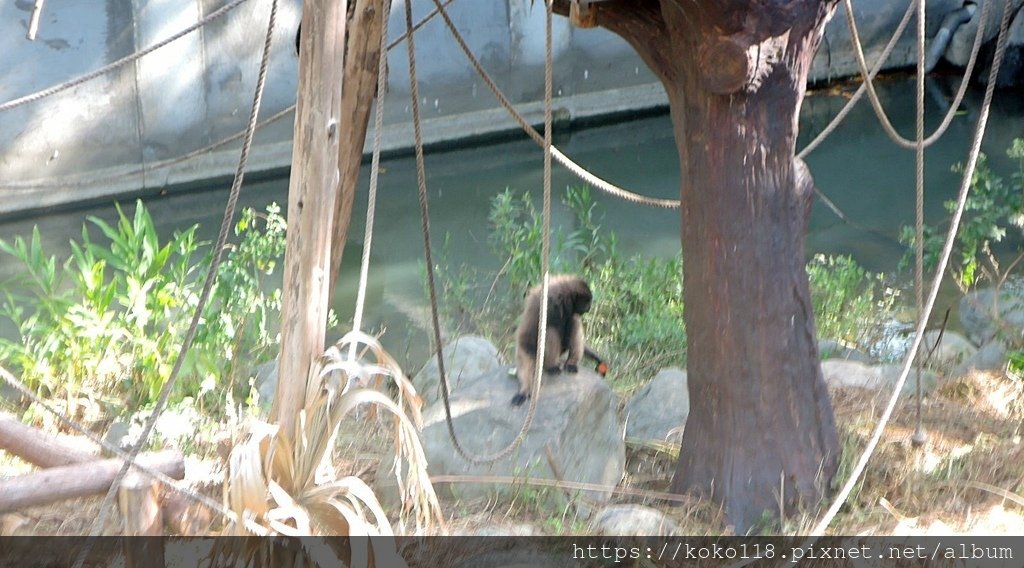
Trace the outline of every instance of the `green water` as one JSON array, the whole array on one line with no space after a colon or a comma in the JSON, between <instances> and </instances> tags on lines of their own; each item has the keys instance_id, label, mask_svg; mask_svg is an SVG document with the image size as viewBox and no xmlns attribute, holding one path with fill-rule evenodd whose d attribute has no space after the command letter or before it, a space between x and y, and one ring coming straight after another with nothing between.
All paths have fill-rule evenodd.
<instances>
[{"instance_id":1,"label":"green water","mask_svg":"<svg viewBox=\"0 0 1024 568\"><path fill-rule=\"evenodd\" d=\"M842 127L807 160L819 188L833 200L858 227L842 222L819 202L815 204L807 240L808 253L850 254L870 271L895 273L904 248L895 240L901 225L913 223L914 185L914 154L888 141L865 100L848 118ZM423 252L417 204L414 162L410 156L386 160L382 165L366 322L368 329L386 328L385 344L415 370L427 349L426 302L421 281ZM487 218L491 197L508 187L540 196L542 157L536 146L523 140L426 155L433 235L438 246L450 234L449 261L474 265L484 274L501 268L487 246ZM569 156L603 178L648 196L678 198L679 170L670 120L666 114L562 133L555 142ZM668 256L679 252L680 217L677 211L644 208L595 192L595 198L605 212L603 228L617 233L621 252ZM941 203L956 194L960 177L949 170L954 163L965 160L982 94L974 89L944 138L928 150L926 159L927 219L933 223L946 216ZM163 235L197 222L205 239L213 240L222 214L228 183L210 189L150 199L146 202ZM115 215L112 204L101 204L74 211L35 216L0 224L0 239L29 234L37 224L49 251L65 254L68 240L79 237L83 220L90 214L111 220ZM1024 99L1021 92L998 92L983 147L994 169L1005 175L1012 170L1004 151L1013 137L1024 137ZM351 320L363 237L368 166L364 168L340 282L332 301L343 322ZM883 82L880 94L897 128L906 135L913 133L913 80L900 77ZM847 100L843 94L816 92L807 97L803 106L801 146L823 128ZM263 207L274 200L285 207L288 181L287 177L245 184L241 206ZM927 119L929 131L937 127L956 83L940 78L930 84ZM557 191L577 181L556 165L553 184ZM565 207L557 206L552 217L555 225L567 226L574 221ZM16 267L9 257L0 257L0 279L7 278ZM10 333L9 322L0 322L0 333Z\"/></svg>"}]
</instances>

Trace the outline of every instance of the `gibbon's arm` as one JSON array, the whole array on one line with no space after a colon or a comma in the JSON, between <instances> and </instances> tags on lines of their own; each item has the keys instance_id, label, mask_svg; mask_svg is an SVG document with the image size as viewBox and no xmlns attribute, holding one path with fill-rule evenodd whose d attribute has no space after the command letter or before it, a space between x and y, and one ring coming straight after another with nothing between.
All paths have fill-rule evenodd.
<instances>
[{"instance_id":1,"label":"gibbon's arm","mask_svg":"<svg viewBox=\"0 0 1024 568\"><path fill-rule=\"evenodd\" d=\"M596 364L595 367L595 371L603 377L607 374L609 367L607 363L589 346L585 346L584 351L585 356L594 360Z\"/></svg>"}]
</instances>

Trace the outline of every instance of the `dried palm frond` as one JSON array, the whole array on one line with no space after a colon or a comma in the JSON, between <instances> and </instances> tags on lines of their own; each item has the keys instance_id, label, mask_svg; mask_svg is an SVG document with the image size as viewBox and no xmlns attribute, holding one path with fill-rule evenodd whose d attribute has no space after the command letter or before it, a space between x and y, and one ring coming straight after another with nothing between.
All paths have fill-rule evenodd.
<instances>
[{"instance_id":1,"label":"dried palm frond","mask_svg":"<svg viewBox=\"0 0 1024 568\"><path fill-rule=\"evenodd\" d=\"M434 522L444 525L438 502L426 471L426 459L416 433L421 424L420 406L422 402L408 378L375 338L359 332L351 332L326 351L311 367L307 377L304 408L299 413L293 440L283 437L277 426L257 421L251 426L247 439L231 451L225 486L225 503L241 518L254 518L273 533L287 535L393 536L392 526L372 489L357 477L336 478L331 462L335 439L342 421L354 410L365 404L391 413L395 427L395 471L398 478L403 506L401 520L413 512L417 534L429 530ZM399 393L397 402L369 385L379 386L388 379L394 383ZM234 522L225 529L228 534L252 534L243 525ZM360 564L365 555L354 547L349 552L353 564ZM241 555L248 561L256 560L255 552ZM405 480L401 474L404 469L409 473ZM372 354L372 362L363 360Z\"/></svg>"}]
</instances>

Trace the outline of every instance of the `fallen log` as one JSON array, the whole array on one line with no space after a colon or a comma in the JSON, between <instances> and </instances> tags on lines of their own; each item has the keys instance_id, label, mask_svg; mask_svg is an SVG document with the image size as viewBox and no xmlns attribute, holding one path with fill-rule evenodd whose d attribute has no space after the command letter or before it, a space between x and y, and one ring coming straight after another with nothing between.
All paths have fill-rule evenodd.
<instances>
[{"instance_id":1,"label":"fallen log","mask_svg":"<svg viewBox=\"0 0 1024 568\"><path fill-rule=\"evenodd\" d=\"M0 413L0 448L32 464L45 468L64 466L97 460L100 455L71 444L67 441L24 424L15 417L6 413Z\"/></svg>"},{"instance_id":2,"label":"fallen log","mask_svg":"<svg viewBox=\"0 0 1024 568\"><path fill-rule=\"evenodd\" d=\"M56 467L8 479L0 480L0 513L8 512L78 497L100 494L106 492L120 470L123 460L119 458L114 458ZM182 479L184 475L184 461L181 453L175 450L165 450L138 455L136 463L155 470L175 479Z\"/></svg>"}]
</instances>

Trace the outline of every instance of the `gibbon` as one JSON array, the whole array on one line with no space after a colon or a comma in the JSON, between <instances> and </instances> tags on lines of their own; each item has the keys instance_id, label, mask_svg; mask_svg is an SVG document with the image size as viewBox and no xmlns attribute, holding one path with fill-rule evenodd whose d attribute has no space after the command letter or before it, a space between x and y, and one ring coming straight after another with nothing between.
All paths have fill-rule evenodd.
<instances>
[{"instance_id":1,"label":"gibbon","mask_svg":"<svg viewBox=\"0 0 1024 568\"><path fill-rule=\"evenodd\" d=\"M580 315L588 313L592 302L592 293L586 281L576 275L560 275L551 277L549 282L545 355L543 363L545 373L559 373L564 369L559 363L562 355L567 353L564 371L571 374L578 372L578 365L584 354L597 360L597 370L603 376L608 366L590 349L585 345L584 331ZM527 295L517 334L516 370L520 388L510 403L515 406L521 405L529 396L536 372L538 333L542 286L535 286Z\"/></svg>"}]
</instances>

